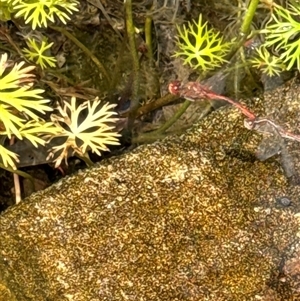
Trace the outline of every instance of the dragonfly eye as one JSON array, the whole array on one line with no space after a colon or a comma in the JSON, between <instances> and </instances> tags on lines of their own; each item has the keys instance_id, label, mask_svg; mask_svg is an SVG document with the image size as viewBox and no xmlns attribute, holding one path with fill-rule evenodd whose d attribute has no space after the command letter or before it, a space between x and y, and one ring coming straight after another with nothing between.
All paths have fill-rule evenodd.
<instances>
[{"instance_id":1,"label":"dragonfly eye","mask_svg":"<svg viewBox=\"0 0 300 301\"><path fill-rule=\"evenodd\" d=\"M170 93L176 95L178 95L180 91L178 90L180 90L181 82L177 80L176 81L172 81L169 85L168 88Z\"/></svg>"}]
</instances>

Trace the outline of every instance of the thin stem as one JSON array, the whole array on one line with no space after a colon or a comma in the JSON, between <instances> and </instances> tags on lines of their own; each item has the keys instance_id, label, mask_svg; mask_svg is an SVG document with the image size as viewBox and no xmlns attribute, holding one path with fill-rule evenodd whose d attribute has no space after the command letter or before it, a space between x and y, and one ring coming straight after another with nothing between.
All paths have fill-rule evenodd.
<instances>
[{"instance_id":1,"label":"thin stem","mask_svg":"<svg viewBox=\"0 0 300 301\"><path fill-rule=\"evenodd\" d=\"M152 28L153 22L152 15L150 14L146 17L145 24L145 42L147 51L146 53L147 61L142 64L142 62L141 61L141 66L145 69L146 67L146 74L147 78L146 81L151 85L151 89L146 89L146 93L146 97L152 98L155 97L155 98L159 96L160 94L160 84L157 69L156 67L154 54L153 47L153 30L152 32L153 26ZM148 94L147 92L149 91L151 90L152 91ZM153 8L153 5L151 9L150 12Z\"/></svg>"},{"instance_id":2,"label":"thin stem","mask_svg":"<svg viewBox=\"0 0 300 301\"><path fill-rule=\"evenodd\" d=\"M100 71L106 78L108 82L112 81L108 73L103 65L93 53L83 44L74 36L69 32L65 29L57 26L48 26L52 29L62 33L63 34L78 46L87 56L91 58L91 59L96 65Z\"/></svg>"},{"instance_id":3,"label":"thin stem","mask_svg":"<svg viewBox=\"0 0 300 301\"><path fill-rule=\"evenodd\" d=\"M100 0L87 0L89 3L100 9L106 19L112 28L116 33L120 39L121 40L123 39L122 36L119 31L115 28L114 23L107 12L106 11Z\"/></svg>"},{"instance_id":4,"label":"thin stem","mask_svg":"<svg viewBox=\"0 0 300 301\"><path fill-rule=\"evenodd\" d=\"M155 131L152 132L146 133L141 134L136 137L133 137L132 139L132 143L134 144L151 143L152 143L160 139L166 138L164 137L167 135L158 133Z\"/></svg>"},{"instance_id":5,"label":"thin stem","mask_svg":"<svg viewBox=\"0 0 300 301\"><path fill-rule=\"evenodd\" d=\"M128 46L126 43L126 39L125 35L120 44L119 42L118 52L118 56L115 62L115 65L113 71L113 76L110 85L110 89L109 94L112 95L115 93L117 84L120 80L121 75L121 71L125 55L123 54L128 51Z\"/></svg>"},{"instance_id":6,"label":"thin stem","mask_svg":"<svg viewBox=\"0 0 300 301\"><path fill-rule=\"evenodd\" d=\"M14 183L15 193L15 198L16 204L20 203L21 199L21 193L20 180L18 174L14 173L13 174ZM13 136L10 140L9 144L12 145L13 145L15 141L14 137Z\"/></svg>"},{"instance_id":7,"label":"thin stem","mask_svg":"<svg viewBox=\"0 0 300 301\"><path fill-rule=\"evenodd\" d=\"M27 173L20 170L15 170L9 167L5 167L5 165L1 163L0 164L0 168L1 168L10 172L16 174L25 178L29 180L31 185L32 185L31 187L34 192L35 190L35 186L33 177Z\"/></svg>"},{"instance_id":8,"label":"thin stem","mask_svg":"<svg viewBox=\"0 0 300 301\"><path fill-rule=\"evenodd\" d=\"M165 123L155 132L160 133L165 133L167 129L168 129L182 116L189 106L190 106L191 102L187 100L186 99L182 105L172 117Z\"/></svg>"},{"instance_id":9,"label":"thin stem","mask_svg":"<svg viewBox=\"0 0 300 301\"><path fill-rule=\"evenodd\" d=\"M77 157L85 162L85 164L89 167L93 166L94 164L89 157L88 153L87 153L83 156L81 156L77 154L76 157Z\"/></svg>"},{"instance_id":10,"label":"thin stem","mask_svg":"<svg viewBox=\"0 0 300 301\"><path fill-rule=\"evenodd\" d=\"M21 50L13 40L8 34L4 33L4 35L9 43L16 51L20 56L21 57L25 59L27 60L25 61L28 61L24 55Z\"/></svg>"},{"instance_id":11,"label":"thin stem","mask_svg":"<svg viewBox=\"0 0 300 301\"><path fill-rule=\"evenodd\" d=\"M136 116L137 118L148 113L164 106L173 102L179 98L178 96L170 94L168 94L164 96L145 105L141 107L137 110L137 114ZM121 114L121 117L126 117L128 116L128 112L123 113L125 114Z\"/></svg>"},{"instance_id":12,"label":"thin stem","mask_svg":"<svg viewBox=\"0 0 300 301\"><path fill-rule=\"evenodd\" d=\"M251 0L251 1L245 15L243 22L241 26L241 30L240 30L242 35L247 36L249 33L251 24L257 8L259 1L260 0Z\"/></svg>"},{"instance_id":13,"label":"thin stem","mask_svg":"<svg viewBox=\"0 0 300 301\"><path fill-rule=\"evenodd\" d=\"M147 15L145 22L145 41L147 49L147 55L149 62L153 62L153 57L152 40L152 17L148 16Z\"/></svg>"},{"instance_id":14,"label":"thin stem","mask_svg":"<svg viewBox=\"0 0 300 301\"><path fill-rule=\"evenodd\" d=\"M260 0L251 0L251 1L244 17L240 30L240 36L237 41L233 44L232 48L228 56L228 60L230 60L236 53L244 44L247 39L250 32L250 30L251 24L257 8L258 4Z\"/></svg>"},{"instance_id":15,"label":"thin stem","mask_svg":"<svg viewBox=\"0 0 300 301\"><path fill-rule=\"evenodd\" d=\"M140 85L140 67L138 54L136 45L135 34L135 27L133 22L132 9L132 0L125 0L125 4L126 26L128 38L131 57L132 59L133 69L132 73L133 77L132 90L130 110L129 116L128 117L127 128L130 132L133 126L133 125L136 118L137 110L139 106L139 102L138 93Z\"/></svg>"},{"instance_id":16,"label":"thin stem","mask_svg":"<svg viewBox=\"0 0 300 301\"><path fill-rule=\"evenodd\" d=\"M182 116L189 106L190 106L191 102L187 100L186 99L182 105L173 116L158 129L155 131L149 133L145 133L140 135L139 136L132 139L133 144L134 143L149 143L165 137L165 132Z\"/></svg>"}]
</instances>

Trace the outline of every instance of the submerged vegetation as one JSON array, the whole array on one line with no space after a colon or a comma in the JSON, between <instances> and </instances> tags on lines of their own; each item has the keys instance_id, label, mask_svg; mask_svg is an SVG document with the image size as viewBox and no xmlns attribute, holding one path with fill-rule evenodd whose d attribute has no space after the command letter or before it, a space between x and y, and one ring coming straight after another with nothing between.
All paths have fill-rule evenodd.
<instances>
[{"instance_id":1,"label":"submerged vegetation","mask_svg":"<svg viewBox=\"0 0 300 301\"><path fill-rule=\"evenodd\" d=\"M57 168L63 159L67 159L69 155L69 148L73 149L72 153L82 157L88 156L89 150L100 155L100 150L108 150L106 144L118 144L118 134L113 131L116 118L110 118L117 113L111 111L116 105L106 104L100 106L100 100L89 100L77 105L75 96L71 98L71 105L65 100L63 108L58 104L58 111L60 115L54 114L50 115L51 121L45 121L42 115L55 109L49 105L50 101L42 96L44 90L35 88L34 74L30 73L36 67L32 66L22 68L24 61L16 65L10 70L7 54L3 53L0 58L0 83L1 87L0 100L1 117L0 118L2 142L0 155L2 163L2 167L15 169L18 161L18 154L11 152L4 146L6 137L12 141L13 137L20 139L26 138L36 147L40 144L45 145L55 137L65 137L62 144L49 148L49 158L53 158ZM78 11L78 0L63 1L59 0L37 1L1 0L2 6L6 11L5 16L9 12L16 17L24 17L25 24L30 23L32 29L47 27L49 21L54 22L55 15L64 25L74 11ZM39 33L32 32L30 36L37 37L42 41L37 43L37 39L28 37L26 41L27 47L23 49L24 57L34 62L43 69L56 66L56 58L50 56L50 49L54 43L48 43L46 37ZM86 116L80 118L80 114L85 109ZM62 124L66 124L65 128Z\"/></svg>"},{"instance_id":2,"label":"submerged vegetation","mask_svg":"<svg viewBox=\"0 0 300 301\"><path fill-rule=\"evenodd\" d=\"M193 68L202 71L214 70L215 68L220 67L223 63L227 62L225 59L229 52L230 47L230 43L224 42L221 33L208 28L207 22L202 22L202 16L200 13L198 21L193 20L193 24L189 22L187 28L184 24L182 29L178 26L178 30L177 43L179 50L175 52L175 57L184 57L184 64L189 64Z\"/></svg>"}]
</instances>

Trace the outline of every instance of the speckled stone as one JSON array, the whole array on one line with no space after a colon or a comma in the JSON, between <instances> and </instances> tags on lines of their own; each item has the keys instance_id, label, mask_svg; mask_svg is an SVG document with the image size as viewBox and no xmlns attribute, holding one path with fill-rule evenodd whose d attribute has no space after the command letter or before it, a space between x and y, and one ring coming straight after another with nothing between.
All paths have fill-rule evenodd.
<instances>
[{"instance_id":1,"label":"speckled stone","mask_svg":"<svg viewBox=\"0 0 300 301\"><path fill-rule=\"evenodd\" d=\"M264 94L264 103L265 115L272 119L277 124L283 127L284 129L300 136L300 96L299 79L294 79L287 84L280 87L273 91ZM285 146L281 153L280 159L286 175L293 181L298 184L300 184L300 153L299 148L300 144L288 139L285 139ZM268 139L272 141L272 137L268 137L266 136L263 141Z\"/></svg>"},{"instance_id":2,"label":"speckled stone","mask_svg":"<svg viewBox=\"0 0 300 301\"><path fill-rule=\"evenodd\" d=\"M64 179L46 190L37 193L0 216L0 301L46 300L51 301L73 300L77 301L136 300L151 301L202 300L213 301L300 300L299 284L288 271L296 271L291 266L293 255L299 247L299 219L297 214L300 188L289 184L276 157L263 162L256 160L255 153L263 136L243 128L243 119L237 110L229 107L220 109L180 136L171 136L160 142L139 147L132 152L107 160L96 166ZM255 111L263 113L263 99L256 98L249 103ZM291 206L277 206L277 200L282 197L290 198ZM282 97L272 98L274 106L282 105ZM285 267L286 260L290 266Z\"/></svg>"}]
</instances>

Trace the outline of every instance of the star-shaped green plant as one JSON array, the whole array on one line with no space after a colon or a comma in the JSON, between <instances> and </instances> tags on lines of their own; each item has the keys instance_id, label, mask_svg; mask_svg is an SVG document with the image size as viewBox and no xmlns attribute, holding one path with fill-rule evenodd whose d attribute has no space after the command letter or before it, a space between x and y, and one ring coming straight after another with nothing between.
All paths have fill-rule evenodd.
<instances>
[{"instance_id":1,"label":"star-shaped green plant","mask_svg":"<svg viewBox=\"0 0 300 301\"><path fill-rule=\"evenodd\" d=\"M31 72L35 67L31 66L27 67L23 67L26 62L16 63L10 71L9 67L11 64L8 60L7 54L3 54L0 58L0 159L5 167L16 168L15 162L18 161L17 155L5 148L4 144L6 136L10 140L13 136L21 140L25 138L36 146L39 144L45 145L44 135L54 135L58 134L60 130L51 122L47 122L40 117L37 113L44 114L48 111L52 111L52 108L48 106L49 100L42 97L43 89L32 89L34 76Z\"/></svg>"},{"instance_id":2,"label":"star-shaped green plant","mask_svg":"<svg viewBox=\"0 0 300 301\"><path fill-rule=\"evenodd\" d=\"M60 115L52 114L51 119L58 128L60 128L61 133L55 137L62 137L66 138L63 144L53 147L48 158L54 157L58 152L58 156L54 159L56 167L60 165L62 160L66 160L69 155L77 155L83 158L89 150L99 155L101 155L100 151L108 151L107 145L119 145L118 137L120 136L115 129L115 123L118 119L111 116L118 114L112 110L116 105L106 103L102 105L98 98L93 101L87 101L77 106L75 97L72 96L71 103L64 101L63 109L60 105L58 108Z\"/></svg>"},{"instance_id":3,"label":"star-shaped green plant","mask_svg":"<svg viewBox=\"0 0 300 301\"><path fill-rule=\"evenodd\" d=\"M11 20L11 14L12 10L13 10L11 6L8 2L9 1L0 0L0 20L2 21L6 21Z\"/></svg>"},{"instance_id":4,"label":"star-shaped green plant","mask_svg":"<svg viewBox=\"0 0 300 301\"><path fill-rule=\"evenodd\" d=\"M177 44L180 50L176 52L174 56L178 57L182 57L184 60L184 64L188 64L192 67L196 69L200 68L204 71L212 70L218 67L227 60L225 58L228 53L231 43L225 42L221 34L213 29L209 29L207 22L203 23L202 20L202 14L199 15L198 24L194 19L192 23L188 22L188 28L183 24L183 28L177 27L178 31Z\"/></svg>"},{"instance_id":5,"label":"star-shaped green plant","mask_svg":"<svg viewBox=\"0 0 300 301\"><path fill-rule=\"evenodd\" d=\"M250 63L251 63L253 67L257 68L269 76L281 75L279 74L286 69L286 66L281 59L281 58L271 54L270 53L265 47L266 46L260 46L257 50L256 48L256 53L257 55L251 59L250 58Z\"/></svg>"},{"instance_id":6,"label":"star-shaped green plant","mask_svg":"<svg viewBox=\"0 0 300 301\"><path fill-rule=\"evenodd\" d=\"M290 70L295 64L297 67L300 71L300 46L299 41L300 27L300 23L297 19L300 14L300 5L296 3L292 5L288 5L288 9L274 3L274 6L272 16L272 22L266 28L261 31L261 33L265 34L265 40L264 47L275 47L275 51L279 53L282 60L286 65L287 70Z\"/></svg>"},{"instance_id":7,"label":"star-shaped green plant","mask_svg":"<svg viewBox=\"0 0 300 301\"><path fill-rule=\"evenodd\" d=\"M48 122L41 118L37 113L44 114L48 111L52 111L52 107L48 106L49 100L42 97L41 95L44 91L41 89L32 89L34 76L31 72L35 67L23 67L25 63L23 62L14 65L12 69L8 70L11 64L8 60L7 54L0 56L0 162L5 167L16 169L16 162L18 162L18 155L8 150L5 146L5 142L6 138L11 139L15 137L21 140L25 138L29 140L36 148L39 144L44 145L55 137L61 137L65 138L62 143L52 148L48 158L55 157L56 166L59 166L62 160L73 154L83 157L87 156L87 152L91 151L100 155L100 151L108 151L107 145L119 145L118 138L120 136L115 129L115 122L119 119L114 117L117 113L112 110L116 105L106 103L102 104L97 97L94 101L86 101L77 106L76 97L72 97L71 102L64 101L63 109L60 105L57 110L60 114L52 114L51 117L52 122Z\"/></svg>"},{"instance_id":8,"label":"star-shaped green plant","mask_svg":"<svg viewBox=\"0 0 300 301\"><path fill-rule=\"evenodd\" d=\"M57 59L53 57L48 55L48 53L53 43L48 44L46 39L45 36L41 42L41 43L37 42L34 38L28 38L26 42L28 47L23 49L23 52L26 58L41 66L42 69L49 67L47 66L54 67L55 67L56 60Z\"/></svg>"},{"instance_id":9,"label":"star-shaped green plant","mask_svg":"<svg viewBox=\"0 0 300 301\"><path fill-rule=\"evenodd\" d=\"M78 7L79 1L77 0L0 0L0 20L5 21L11 19L11 16L24 18L26 24L30 23L33 30L39 27L47 27L49 22L55 22L55 16L65 24L67 20L71 19L69 15L78 10L77 5ZM47 38L44 37L38 40L33 38L28 38L26 41L28 49L23 49L25 56L30 60L41 66L43 69L49 66L51 67L55 67L56 58L52 57L48 53L53 43L47 43Z\"/></svg>"},{"instance_id":10,"label":"star-shaped green plant","mask_svg":"<svg viewBox=\"0 0 300 301\"><path fill-rule=\"evenodd\" d=\"M26 24L31 23L32 29L36 29L38 27L47 27L49 21L54 23L54 19L56 15L65 25L67 20L71 19L70 18L69 14L71 14L75 11L79 11L77 7L80 1L76 0L0 0L5 4L9 4L9 10L15 13L15 17L23 17Z\"/></svg>"}]
</instances>

